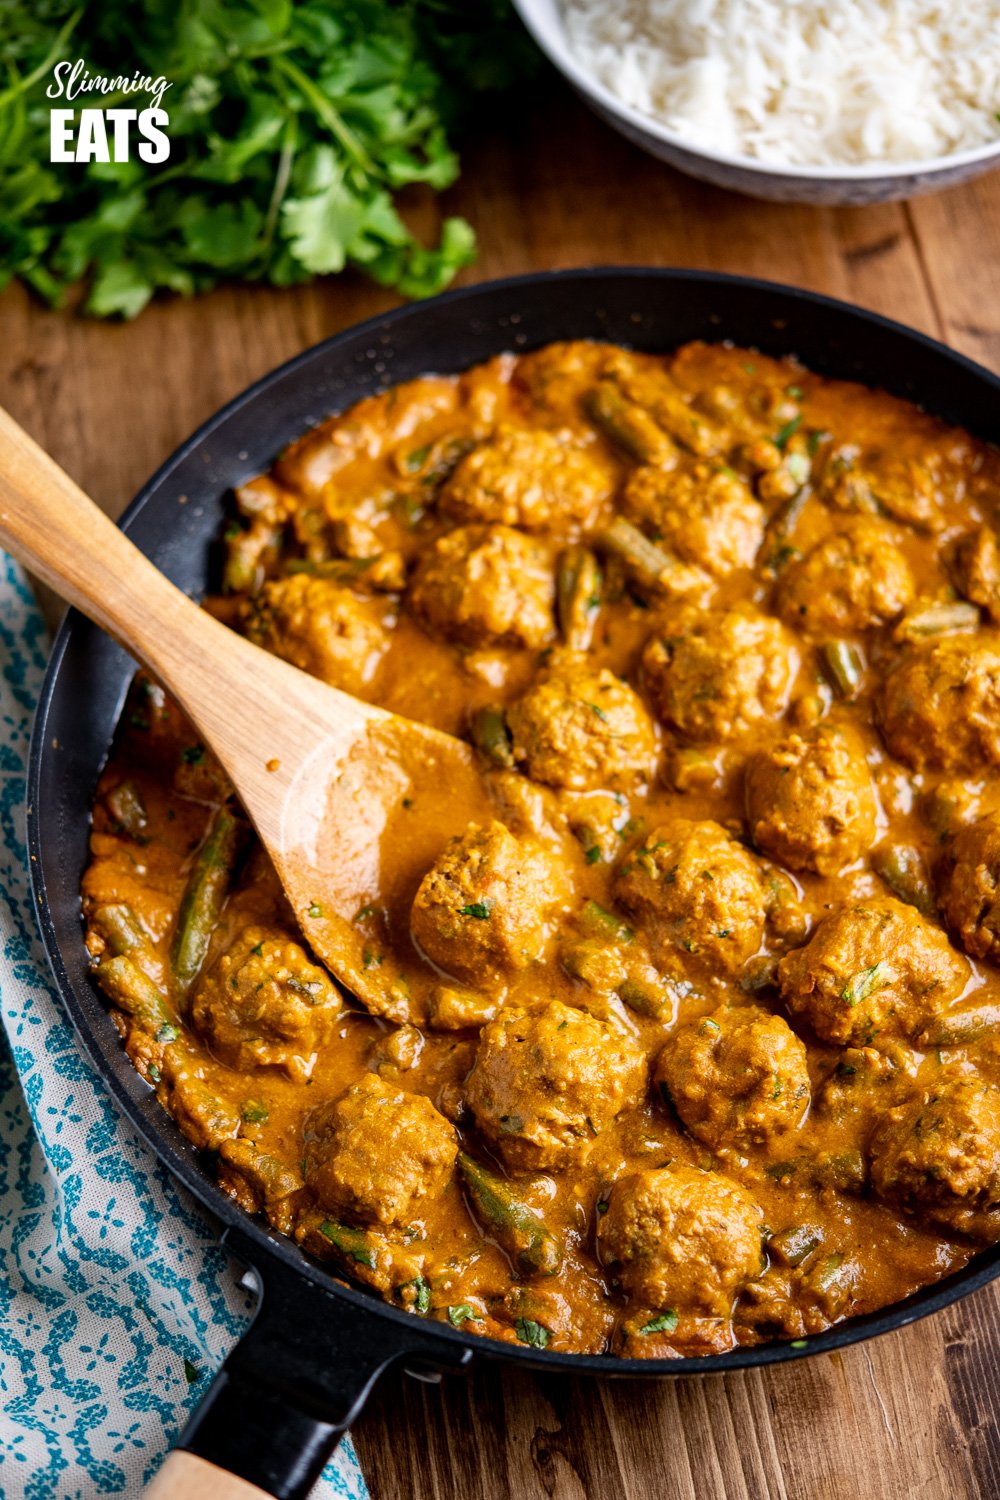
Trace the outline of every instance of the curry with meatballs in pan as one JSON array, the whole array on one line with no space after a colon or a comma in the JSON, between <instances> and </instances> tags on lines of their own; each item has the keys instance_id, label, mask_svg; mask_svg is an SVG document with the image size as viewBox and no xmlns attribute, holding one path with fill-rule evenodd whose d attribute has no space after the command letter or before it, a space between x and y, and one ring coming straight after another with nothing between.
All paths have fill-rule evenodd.
<instances>
[{"instance_id":1,"label":"curry with meatballs in pan","mask_svg":"<svg viewBox=\"0 0 1000 1500\"><path fill-rule=\"evenodd\" d=\"M220 593L206 605L253 641L327 683L468 740L481 767L483 817L455 829L446 786L425 783L404 797L353 920L369 981L362 1008L317 963L219 766L154 680L137 678L97 794L83 906L93 968L132 1061L233 1198L335 1269L416 1315L534 1348L658 1358L810 1336L842 1318L880 1308L958 1268L1000 1230L1000 454L893 397L728 345L690 344L665 357L580 341L497 358L458 377L425 377L374 396L310 432L236 493ZM412 814L441 827L434 856L402 890L388 878Z\"/></svg>"}]
</instances>

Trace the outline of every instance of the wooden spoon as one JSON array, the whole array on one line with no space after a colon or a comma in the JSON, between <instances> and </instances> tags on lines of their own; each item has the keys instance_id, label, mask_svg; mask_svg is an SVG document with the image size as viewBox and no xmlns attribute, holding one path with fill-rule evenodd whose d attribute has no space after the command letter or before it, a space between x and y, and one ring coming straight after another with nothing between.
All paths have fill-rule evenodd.
<instances>
[{"instance_id":1,"label":"wooden spoon","mask_svg":"<svg viewBox=\"0 0 1000 1500\"><path fill-rule=\"evenodd\" d=\"M312 947L334 975L374 1012L400 1022L422 1017L422 997L433 976L407 936L409 908L417 883L453 833L491 814L470 747L440 731L403 719L324 684L242 638L201 609L163 576L34 441L0 408L0 544L134 654L174 698L220 760L272 860L295 914ZM373 965L368 913L376 904L389 949Z\"/></svg>"}]
</instances>

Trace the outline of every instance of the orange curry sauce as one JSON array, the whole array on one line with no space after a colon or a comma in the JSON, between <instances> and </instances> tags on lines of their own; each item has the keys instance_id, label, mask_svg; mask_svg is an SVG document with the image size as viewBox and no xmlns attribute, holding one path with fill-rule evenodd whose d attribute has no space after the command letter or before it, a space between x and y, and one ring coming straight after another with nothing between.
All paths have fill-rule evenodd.
<instances>
[{"instance_id":1,"label":"orange curry sauce","mask_svg":"<svg viewBox=\"0 0 1000 1500\"><path fill-rule=\"evenodd\" d=\"M420 809L401 801L356 920L379 994L370 1014L343 996L305 950L278 884L211 755L155 684L137 679L95 801L91 862L82 887L88 946L130 1056L190 1140L212 1154L222 1188L315 1254L413 1313L533 1347L639 1356L703 1353L810 1334L934 1282L1000 1235L999 905L1000 765L1000 460L994 450L891 397L728 346L689 345L664 358L583 342L498 358L460 377L416 379L328 420L237 493L221 595L208 606L263 646L337 686L475 743L491 816L443 847L415 887L392 884L411 812L448 824L449 786L419 785Z\"/></svg>"}]
</instances>

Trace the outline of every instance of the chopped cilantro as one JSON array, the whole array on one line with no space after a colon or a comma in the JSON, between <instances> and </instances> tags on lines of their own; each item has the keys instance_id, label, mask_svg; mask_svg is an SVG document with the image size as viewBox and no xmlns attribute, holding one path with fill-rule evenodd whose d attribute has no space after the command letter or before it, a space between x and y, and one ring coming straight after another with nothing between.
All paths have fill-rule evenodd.
<instances>
[{"instance_id":1,"label":"chopped cilantro","mask_svg":"<svg viewBox=\"0 0 1000 1500\"><path fill-rule=\"evenodd\" d=\"M791 438L797 431L802 421L802 413L798 413L784 424L774 436L772 440L779 449L784 450Z\"/></svg>"},{"instance_id":2,"label":"chopped cilantro","mask_svg":"<svg viewBox=\"0 0 1000 1500\"><path fill-rule=\"evenodd\" d=\"M670 1309L653 1318L639 1329L640 1335L647 1335L662 1332L671 1333L676 1329L678 1322L678 1314Z\"/></svg>"},{"instance_id":3,"label":"chopped cilantro","mask_svg":"<svg viewBox=\"0 0 1000 1500\"><path fill-rule=\"evenodd\" d=\"M890 964L884 961L880 961L874 965L855 973L842 990L840 998L852 1007L862 1002L891 981L893 971Z\"/></svg>"},{"instance_id":4,"label":"chopped cilantro","mask_svg":"<svg viewBox=\"0 0 1000 1500\"><path fill-rule=\"evenodd\" d=\"M543 1349L548 1345L552 1333L543 1325L532 1319L522 1318L516 1321L515 1326L516 1335L519 1341L534 1348Z\"/></svg>"},{"instance_id":5,"label":"chopped cilantro","mask_svg":"<svg viewBox=\"0 0 1000 1500\"><path fill-rule=\"evenodd\" d=\"M471 903L459 908L459 914L479 920L486 920L490 918L494 903L488 899L483 901Z\"/></svg>"},{"instance_id":6,"label":"chopped cilantro","mask_svg":"<svg viewBox=\"0 0 1000 1500\"><path fill-rule=\"evenodd\" d=\"M455 1327L459 1329L467 1320L478 1320L478 1315L470 1305L465 1303L449 1306L447 1310L448 1321Z\"/></svg>"}]
</instances>

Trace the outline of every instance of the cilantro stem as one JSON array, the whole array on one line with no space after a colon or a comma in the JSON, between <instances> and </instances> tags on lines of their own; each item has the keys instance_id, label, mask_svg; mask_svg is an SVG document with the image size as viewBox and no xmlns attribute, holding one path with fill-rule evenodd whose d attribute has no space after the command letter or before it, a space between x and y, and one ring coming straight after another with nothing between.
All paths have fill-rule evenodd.
<instances>
[{"instance_id":1,"label":"cilantro stem","mask_svg":"<svg viewBox=\"0 0 1000 1500\"><path fill-rule=\"evenodd\" d=\"M293 62L286 56L275 56L272 66L293 83L316 114L328 128L357 166L369 176L378 176L377 168L360 141L329 100L310 78Z\"/></svg>"},{"instance_id":2,"label":"cilantro stem","mask_svg":"<svg viewBox=\"0 0 1000 1500\"><path fill-rule=\"evenodd\" d=\"M286 121L282 135L282 144L273 188L262 233L262 243L265 248L271 244L281 205L286 195L297 145L297 118L293 113Z\"/></svg>"},{"instance_id":3,"label":"cilantro stem","mask_svg":"<svg viewBox=\"0 0 1000 1500\"><path fill-rule=\"evenodd\" d=\"M43 78L60 59L66 43L85 12L86 6L81 6L71 15L57 34L47 55L37 67L0 94L0 111L16 98Z\"/></svg>"}]
</instances>

